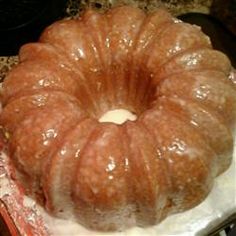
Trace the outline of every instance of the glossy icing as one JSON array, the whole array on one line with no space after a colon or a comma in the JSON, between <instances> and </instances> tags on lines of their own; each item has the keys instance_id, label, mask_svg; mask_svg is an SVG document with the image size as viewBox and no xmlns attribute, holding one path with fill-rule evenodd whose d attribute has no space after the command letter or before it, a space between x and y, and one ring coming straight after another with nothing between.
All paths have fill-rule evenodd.
<instances>
[{"instance_id":1,"label":"glossy icing","mask_svg":"<svg viewBox=\"0 0 236 236\"><path fill-rule=\"evenodd\" d=\"M0 119L1 123L9 134L9 145L10 155L19 172L27 193L33 195L51 214L66 218L73 218L87 227L99 230L121 230L135 225L144 227L156 224L171 214L189 209L200 203L209 193L213 186L214 178L229 167L233 150L233 133L236 116L236 98L230 62L225 55L212 49L209 38L204 35L199 28L176 20L168 13L161 9L147 15L141 10L127 6L112 9L103 14L88 9L81 18L61 20L51 25L42 34L38 43L26 44L20 51L20 63L9 73L3 84L3 109ZM125 109L137 115L137 119L119 124L108 122L99 122L100 117L105 113L116 109Z\"/></svg>"}]
</instances>

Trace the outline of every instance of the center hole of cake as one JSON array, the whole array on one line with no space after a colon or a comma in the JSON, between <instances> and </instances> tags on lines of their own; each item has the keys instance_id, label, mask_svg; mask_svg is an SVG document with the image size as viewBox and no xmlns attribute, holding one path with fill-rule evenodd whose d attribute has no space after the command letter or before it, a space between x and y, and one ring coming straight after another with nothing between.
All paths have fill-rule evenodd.
<instances>
[{"instance_id":1,"label":"center hole of cake","mask_svg":"<svg viewBox=\"0 0 236 236\"><path fill-rule=\"evenodd\" d=\"M103 123L104 122L109 122L117 124L122 124L129 120L131 121L135 121L137 118L136 114L133 113L128 110L124 109L113 109L115 110L110 110L105 113L100 117L99 122Z\"/></svg>"}]
</instances>

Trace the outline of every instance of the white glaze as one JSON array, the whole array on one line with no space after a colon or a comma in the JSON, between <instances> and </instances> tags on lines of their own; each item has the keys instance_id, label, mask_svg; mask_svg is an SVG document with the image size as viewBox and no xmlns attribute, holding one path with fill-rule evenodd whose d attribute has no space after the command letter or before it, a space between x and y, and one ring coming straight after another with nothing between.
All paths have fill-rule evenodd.
<instances>
[{"instance_id":1,"label":"white glaze","mask_svg":"<svg viewBox=\"0 0 236 236\"><path fill-rule=\"evenodd\" d=\"M137 116L129 111L125 109L114 109L116 110L111 110L105 113L99 120L99 122L111 122L117 124L122 124L128 120L132 121L136 120Z\"/></svg>"},{"instance_id":2,"label":"white glaze","mask_svg":"<svg viewBox=\"0 0 236 236\"><path fill-rule=\"evenodd\" d=\"M159 225L151 227L145 229L136 227L130 229L123 232L107 233L103 233L89 230L78 224L70 220L64 220L53 217L49 215L33 200L25 196L24 203L24 207L28 207L32 208L36 215L41 215L43 218L46 226L50 231L52 236L68 236L66 235L75 236L144 236L164 236L168 235L183 236L189 236L206 235L212 228L221 223L229 216L236 211L236 148L234 148L234 159L229 169L215 180L215 184L213 189L205 201L198 206L186 212L170 216ZM9 177L5 175L5 171L2 171L0 177L0 198L6 197L13 190L9 182ZM1 163L5 165L8 161L7 156L2 154L2 161ZM135 220L131 218L130 221Z\"/></svg>"},{"instance_id":3,"label":"white glaze","mask_svg":"<svg viewBox=\"0 0 236 236\"><path fill-rule=\"evenodd\" d=\"M52 235L63 236L71 235L72 236L144 236L164 236L168 235L183 236L194 236L207 234L212 228L221 223L236 210L236 149L235 147L234 155L234 159L229 169L215 180L215 184L213 189L205 201L198 206L186 212L170 216L159 225L151 227L145 229L137 227L132 228L123 232L106 233L91 231L78 224L69 220L63 220L50 217L41 207L40 210L52 233Z\"/></svg>"}]
</instances>

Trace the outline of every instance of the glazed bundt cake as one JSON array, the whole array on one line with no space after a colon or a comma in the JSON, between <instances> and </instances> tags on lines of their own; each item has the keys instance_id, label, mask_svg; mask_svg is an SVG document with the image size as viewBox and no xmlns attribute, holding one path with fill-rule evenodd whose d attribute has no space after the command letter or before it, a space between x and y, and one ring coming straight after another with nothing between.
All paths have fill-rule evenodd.
<instances>
[{"instance_id":1,"label":"glazed bundt cake","mask_svg":"<svg viewBox=\"0 0 236 236\"><path fill-rule=\"evenodd\" d=\"M9 153L27 193L35 197L51 214L61 217L74 219L87 227L99 230L119 230L136 225L145 227L159 222L169 215L189 209L200 203L210 191L215 177L227 169L230 164L233 150L233 135L236 116L236 97L235 88L230 76L232 69L230 62L224 54L213 49L209 39L198 27L184 23L174 18L163 9L147 14L137 8L123 6L109 10L102 14L89 9L79 19L65 19L52 24L42 34L38 42L24 45L19 52L20 62L8 75L3 84L3 109L1 115L1 123L8 135ZM116 109L125 109L136 115L138 119L120 124L109 122L101 122L100 118L107 112Z\"/></svg>"}]
</instances>

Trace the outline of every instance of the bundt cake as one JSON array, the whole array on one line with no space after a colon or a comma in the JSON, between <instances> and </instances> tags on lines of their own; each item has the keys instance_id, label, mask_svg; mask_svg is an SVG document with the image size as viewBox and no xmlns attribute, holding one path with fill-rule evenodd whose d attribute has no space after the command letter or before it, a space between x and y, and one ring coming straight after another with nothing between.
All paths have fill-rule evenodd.
<instances>
[{"instance_id":1,"label":"bundt cake","mask_svg":"<svg viewBox=\"0 0 236 236\"><path fill-rule=\"evenodd\" d=\"M144 227L158 223L169 215L189 209L200 203L210 191L215 177L227 169L230 164L233 150L233 135L236 116L236 96L234 84L230 79L232 67L227 57L222 53L213 49L209 38L196 26L181 22L162 9L146 14L142 10L128 6L122 6L111 9L104 13L88 10L78 19L65 19L54 23L43 32L38 42L24 45L19 52L20 63L9 73L3 84L3 108L0 119L8 138L10 156L19 173L19 178L27 193L36 198L51 214L59 217L72 218L87 227L98 230L119 230L136 225ZM102 114L115 109L125 109L136 115L136 120L132 119L121 124L101 121Z\"/></svg>"}]
</instances>

